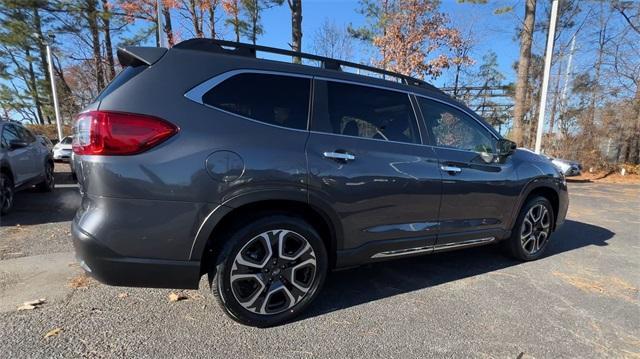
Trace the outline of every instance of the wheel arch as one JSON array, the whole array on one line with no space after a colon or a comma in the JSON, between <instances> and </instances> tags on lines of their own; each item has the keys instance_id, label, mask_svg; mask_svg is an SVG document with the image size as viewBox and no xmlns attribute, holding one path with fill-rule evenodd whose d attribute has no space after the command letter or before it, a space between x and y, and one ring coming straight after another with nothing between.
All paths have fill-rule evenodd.
<instances>
[{"instance_id":1,"label":"wheel arch","mask_svg":"<svg viewBox=\"0 0 640 359\"><path fill-rule=\"evenodd\" d=\"M560 208L560 196L556 187L557 186L554 179L542 178L544 179L537 179L529 183L525 188L520 196L520 200L516 208L517 210L514 214L510 227L513 227L516 219L522 208L527 202L530 199L537 196L545 197L551 203L553 210L554 218L552 230L555 230Z\"/></svg>"},{"instance_id":2,"label":"wheel arch","mask_svg":"<svg viewBox=\"0 0 640 359\"><path fill-rule=\"evenodd\" d=\"M262 191L258 193L253 193L232 199L219 206L206 218L197 235L191 251L190 260L201 262L201 274L205 274L211 261L219 251L224 241L219 239L220 235L247 221L247 218L257 218L269 214L284 213L302 218L315 228L326 246L330 268L334 268L336 261L336 255L342 233L337 215L322 205L312 204L308 200L306 192L300 193L294 193L274 191Z\"/></svg>"}]
</instances>

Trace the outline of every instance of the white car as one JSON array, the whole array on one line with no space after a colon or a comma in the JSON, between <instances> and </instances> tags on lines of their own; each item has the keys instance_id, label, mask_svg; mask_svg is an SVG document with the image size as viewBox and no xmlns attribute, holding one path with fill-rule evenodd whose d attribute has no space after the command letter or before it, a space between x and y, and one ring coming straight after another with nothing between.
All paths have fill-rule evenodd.
<instances>
[{"instance_id":1,"label":"white car","mask_svg":"<svg viewBox=\"0 0 640 359\"><path fill-rule=\"evenodd\" d=\"M72 152L72 140L73 140L72 136L65 137L58 143L53 147L53 157L54 161L63 161L67 162L70 160Z\"/></svg>"}]
</instances>

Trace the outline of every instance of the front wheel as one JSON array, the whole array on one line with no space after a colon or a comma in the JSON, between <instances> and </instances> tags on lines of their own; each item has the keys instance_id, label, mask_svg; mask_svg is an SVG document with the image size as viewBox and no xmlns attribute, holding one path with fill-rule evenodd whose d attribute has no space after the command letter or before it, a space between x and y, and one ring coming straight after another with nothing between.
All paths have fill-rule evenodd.
<instances>
[{"instance_id":1,"label":"front wheel","mask_svg":"<svg viewBox=\"0 0 640 359\"><path fill-rule=\"evenodd\" d=\"M523 206L513 229L511 237L505 243L511 255L518 259L526 261L534 260L540 258L548 245L554 223L554 214L552 205L545 197L536 197L531 199Z\"/></svg>"},{"instance_id":2,"label":"front wheel","mask_svg":"<svg viewBox=\"0 0 640 359\"><path fill-rule=\"evenodd\" d=\"M325 279L328 265L326 249L315 229L306 222L296 217L285 215L273 215L256 220L231 233L229 237L225 238L226 242L215 264L210 269L209 273L213 294L225 311L232 319L247 325L265 327L276 325L289 321L304 310L317 295Z\"/></svg>"},{"instance_id":3,"label":"front wheel","mask_svg":"<svg viewBox=\"0 0 640 359\"><path fill-rule=\"evenodd\" d=\"M11 178L8 174L4 173L0 173L0 214L7 214L11 209L13 205L14 193L14 189L13 182Z\"/></svg>"},{"instance_id":4,"label":"front wheel","mask_svg":"<svg viewBox=\"0 0 640 359\"><path fill-rule=\"evenodd\" d=\"M51 162L46 162L44 170L44 177L43 181L37 184L36 187L39 191L44 192L52 192L55 186L54 167Z\"/></svg>"}]
</instances>

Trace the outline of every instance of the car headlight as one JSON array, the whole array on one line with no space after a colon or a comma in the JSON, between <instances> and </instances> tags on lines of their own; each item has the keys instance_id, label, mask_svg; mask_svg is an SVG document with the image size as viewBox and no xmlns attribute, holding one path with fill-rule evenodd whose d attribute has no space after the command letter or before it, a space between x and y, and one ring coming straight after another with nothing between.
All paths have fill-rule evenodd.
<instances>
[{"instance_id":1,"label":"car headlight","mask_svg":"<svg viewBox=\"0 0 640 359\"><path fill-rule=\"evenodd\" d=\"M560 169L563 174L571 168L571 165L565 162L556 160L553 160L552 162L556 167Z\"/></svg>"}]
</instances>

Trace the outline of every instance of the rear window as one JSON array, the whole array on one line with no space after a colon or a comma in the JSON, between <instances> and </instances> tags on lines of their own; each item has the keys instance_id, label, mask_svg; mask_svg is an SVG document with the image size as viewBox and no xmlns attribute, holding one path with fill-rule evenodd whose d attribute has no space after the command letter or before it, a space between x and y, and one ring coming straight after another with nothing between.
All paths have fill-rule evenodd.
<instances>
[{"instance_id":1,"label":"rear window","mask_svg":"<svg viewBox=\"0 0 640 359\"><path fill-rule=\"evenodd\" d=\"M205 104L234 114L258 121L274 125L297 129L306 129L309 105L310 85L310 79L306 78L280 75L247 73L234 76L224 81L203 95L202 99Z\"/></svg>"},{"instance_id":2,"label":"rear window","mask_svg":"<svg viewBox=\"0 0 640 359\"><path fill-rule=\"evenodd\" d=\"M146 69L149 66L138 66L134 67L125 67L107 86L96 98L94 101L100 101L125 83L133 78Z\"/></svg>"}]
</instances>

